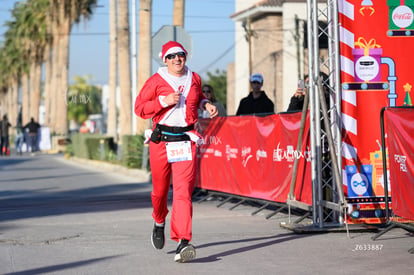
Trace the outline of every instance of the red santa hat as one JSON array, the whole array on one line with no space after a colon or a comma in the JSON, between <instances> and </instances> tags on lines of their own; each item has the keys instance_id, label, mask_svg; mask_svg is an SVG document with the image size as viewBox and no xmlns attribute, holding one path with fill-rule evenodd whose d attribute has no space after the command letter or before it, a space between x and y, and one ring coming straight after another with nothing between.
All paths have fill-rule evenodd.
<instances>
[{"instance_id":1,"label":"red santa hat","mask_svg":"<svg viewBox=\"0 0 414 275\"><path fill-rule=\"evenodd\" d=\"M187 52L183 46L179 43L175 41L169 41L162 46L162 53L161 51L160 56L164 62L166 58L169 54L171 54L180 52L184 52L187 56Z\"/></svg>"}]
</instances>

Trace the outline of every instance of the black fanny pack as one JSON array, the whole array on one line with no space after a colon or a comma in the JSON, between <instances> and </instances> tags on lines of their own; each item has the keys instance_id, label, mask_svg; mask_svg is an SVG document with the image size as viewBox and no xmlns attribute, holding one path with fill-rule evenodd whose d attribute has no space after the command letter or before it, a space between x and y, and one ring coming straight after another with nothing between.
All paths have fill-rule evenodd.
<instances>
[{"instance_id":1,"label":"black fanny pack","mask_svg":"<svg viewBox=\"0 0 414 275\"><path fill-rule=\"evenodd\" d=\"M194 129L194 124L184 127L172 127L160 124L157 124L152 133L150 140L155 143L159 143L160 141L164 141L168 142L177 141L190 140L189 136L185 135L186 134L180 135L173 135L163 134L162 131L174 134L178 134L186 132Z\"/></svg>"}]
</instances>

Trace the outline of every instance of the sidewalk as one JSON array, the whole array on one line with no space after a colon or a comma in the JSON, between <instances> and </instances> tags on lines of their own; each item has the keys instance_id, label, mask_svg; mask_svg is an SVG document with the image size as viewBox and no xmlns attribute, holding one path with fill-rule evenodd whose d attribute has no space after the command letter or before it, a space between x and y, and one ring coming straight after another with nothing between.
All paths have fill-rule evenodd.
<instances>
[{"instance_id":1,"label":"sidewalk","mask_svg":"<svg viewBox=\"0 0 414 275\"><path fill-rule=\"evenodd\" d=\"M165 248L159 251L153 248L150 241L152 226L150 194L151 186L146 175L130 174L112 170L89 163L81 163L65 159L60 155L40 155L32 157L20 157L0 158L0 198L2 202L0 208L0 274L237 274L357 274L411 274L414 267L412 254L406 252L414 246L413 236L401 229L394 229L374 241L370 239L376 233L364 232L350 232L350 239L345 232L318 234L297 234L280 226L282 222L288 222L287 213L280 213L268 219L269 210L260 211L255 216L250 214L258 208L243 204L231 210L235 203L227 202L218 208L219 200L194 202L193 243L197 250L197 258L191 262L180 264L173 262L176 243L168 239ZM169 225L165 234L169 237Z\"/></svg>"}]
</instances>

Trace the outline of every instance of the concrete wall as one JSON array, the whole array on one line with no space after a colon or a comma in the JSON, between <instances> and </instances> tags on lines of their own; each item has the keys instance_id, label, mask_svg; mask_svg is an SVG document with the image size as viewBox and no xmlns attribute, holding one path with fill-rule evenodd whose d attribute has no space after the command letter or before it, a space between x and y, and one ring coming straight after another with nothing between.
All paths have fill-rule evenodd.
<instances>
[{"instance_id":1,"label":"concrete wall","mask_svg":"<svg viewBox=\"0 0 414 275\"><path fill-rule=\"evenodd\" d=\"M233 115L236 113L240 100L248 93L249 87L249 57L248 44L245 37L246 33L242 25L242 22L235 22L235 59L234 78L233 76L234 84L234 96L232 96L233 103L235 107L234 112L230 112L228 111L228 115ZM238 12L247 8L258 2L255 0L236 0L235 7L235 12Z\"/></svg>"},{"instance_id":2,"label":"concrete wall","mask_svg":"<svg viewBox=\"0 0 414 275\"><path fill-rule=\"evenodd\" d=\"M226 91L227 89L227 93L226 104L227 102L226 110L228 115L232 115L236 113L238 105L235 104L235 99L234 101L235 92L234 94L235 88L235 83L234 79L235 75L235 63L229 63L227 67L227 86Z\"/></svg>"},{"instance_id":3,"label":"concrete wall","mask_svg":"<svg viewBox=\"0 0 414 275\"><path fill-rule=\"evenodd\" d=\"M255 30L253 39L252 40L252 61L253 59L252 73L262 73L264 77L264 82L263 89L267 95L275 104L275 111L277 112L281 111L282 85L283 85L282 72L283 60L281 55L282 51L283 32L282 29L282 14L267 14L252 22L251 26L253 30Z\"/></svg>"},{"instance_id":4,"label":"concrete wall","mask_svg":"<svg viewBox=\"0 0 414 275\"><path fill-rule=\"evenodd\" d=\"M303 52L303 38L304 40L303 25L299 33L299 37L296 37L295 15L302 24L307 18L307 12L306 3L285 3L283 6L283 29L285 30L283 33L283 86L282 90L283 96L281 99L282 110L286 111L291 97L295 92L300 75L301 79L307 70L307 55L305 56ZM298 45L299 47L299 57L298 54Z\"/></svg>"},{"instance_id":5,"label":"concrete wall","mask_svg":"<svg viewBox=\"0 0 414 275\"><path fill-rule=\"evenodd\" d=\"M299 3L295 2L285 2L282 7L282 13L268 13L254 19L251 24L251 27L255 32L257 36L252 40L252 46L253 72L261 72L264 76L264 89L275 104L275 112L281 112L286 111L291 97L294 93L297 87L298 80L308 73L308 65L307 50L303 50L303 34L303 26L301 26L299 33L299 37L296 37L295 16L299 19L302 24L307 20L307 11L306 2ZM249 79L249 58L248 43L245 38L246 32L242 26L242 22L235 21L235 60L234 75L228 74L228 81L234 81L234 91L227 90L230 95L227 103L230 107L231 100L235 106L235 110L229 109L227 114L232 115L236 112L240 99L246 96L250 90ZM261 1L236 0L236 13L251 7ZM320 54L322 59L326 58L327 51L323 50ZM321 4L319 8L323 8L325 4Z\"/></svg>"}]
</instances>

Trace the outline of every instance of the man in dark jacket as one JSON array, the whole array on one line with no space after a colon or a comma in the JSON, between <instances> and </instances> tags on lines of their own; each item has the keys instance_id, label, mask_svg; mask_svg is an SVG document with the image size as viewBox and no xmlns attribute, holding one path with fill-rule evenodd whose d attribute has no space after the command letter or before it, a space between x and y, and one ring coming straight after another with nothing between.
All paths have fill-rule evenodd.
<instances>
[{"instance_id":1,"label":"man in dark jacket","mask_svg":"<svg viewBox=\"0 0 414 275\"><path fill-rule=\"evenodd\" d=\"M37 151L38 135L38 129L42 128L41 127L39 123L35 122L33 117L32 117L29 123L26 124L23 128L24 130L28 129L30 131L28 132L29 138L29 143L31 148L31 152L35 152Z\"/></svg>"},{"instance_id":2,"label":"man in dark jacket","mask_svg":"<svg viewBox=\"0 0 414 275\"><path fill-rule=\"evenodd\" d=\"M11 127L11 125L8 120L7 115L3 115L3 120L0 121L0 155L8 155L10 154L9 149L9 127Z\"/></svg>"},{"instance_id":3,"label":"man in dark jacket","mask_svg":"<svg viewBox=\"0 0 414 275\"><path fill-rule=\"evenodd\" d=\"M241 99L236 115L263 114L267 113L269 114L274 113L274 104L267 96L263 90L261 90L263 83L263 77L260 73L256 73L251 75L250 80L250 84L252 90L247 97Z\"/></svg>"}]
</instances>

